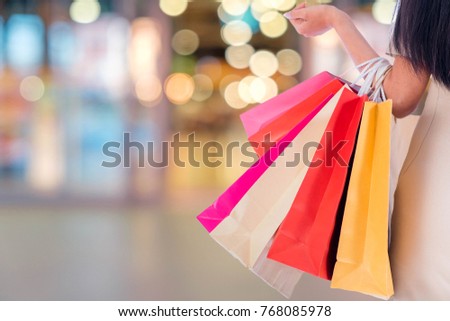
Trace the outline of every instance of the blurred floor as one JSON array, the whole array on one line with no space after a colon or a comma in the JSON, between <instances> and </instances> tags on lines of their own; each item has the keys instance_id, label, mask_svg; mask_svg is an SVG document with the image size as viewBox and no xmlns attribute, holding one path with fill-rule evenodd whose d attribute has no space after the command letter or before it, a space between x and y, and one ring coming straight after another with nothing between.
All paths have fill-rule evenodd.
<instances>
[{"instance_id":1,"label":"blurred floor","mask_svg":"<svg viewBox=\"0 0 450 321\"><path fill-rule=\"evenodd\" d=\"M219 192L213 191L196 193L191 191L173 195L165 205L152 207L80 206L71 208L55 207L0 207L0 300L198 300L285 300L280 295L262 282L212 240L195 219L195 215L212 202ZM329 289L329 283L305 275L296 289L293 300L366 300L372 298L353 293Z\"/></svg>"}]
</instances>

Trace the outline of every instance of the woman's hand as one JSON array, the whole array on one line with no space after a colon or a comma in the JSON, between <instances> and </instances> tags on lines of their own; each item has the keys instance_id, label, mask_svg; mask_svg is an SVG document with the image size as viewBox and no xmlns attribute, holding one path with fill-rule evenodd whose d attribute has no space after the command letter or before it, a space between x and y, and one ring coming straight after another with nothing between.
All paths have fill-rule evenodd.
<instances>
[{"instance_id":1,"label":"woman's hand","mask_svg":"<svg viewBox=\"0 0 450 321\"><path fill-rule=\"evenodd\" d=\"M360 64L378 56L377 54L357 29L349 15L335 7L331 5L319 5L307 6L306 3L302 3L291 11L286 13L285 16L292 24L298 33L304 36L309 37L320 35L331 29L335 30L340 38L345 48L356 65Z\"/></svg>"},{"instance_id":2,"label":"woman's hand","mask_svg":"<svg viewBox=\"0 0 450 321\"><path fill-rule=\"evenodd\" d=\"M313 37L324 33L333 28L334 28L341 40L345 48L356 65L358 65L371 59L379 56L357 29L350 17L344 12L331 5L322 5L306 6L306 3L302 3L291 11L285 14L295 28L298 33L307 37ZM392 69L388 74L383 84L384 89L387 97L393 100L393 114L398 117L404 117L413 111L426 87L429 77L429 72L415 72L410 63L406 58L399 56L395 60Z\"/></svg>"},{"instance_id":3,"label":"woman's hand","mask_svg":"<svg viewBox=\"0 0 450 321\"><path fill-rule=\"evenodd\" d=\"M291 23L299 34L307 37L311 37L323 34L334 27L334 21L337 14L345 14L335 7L330 5L322 5L306 6L306 3L302 3L291 11L286 13L285 16Z\"/></svg>"}]
</instances>

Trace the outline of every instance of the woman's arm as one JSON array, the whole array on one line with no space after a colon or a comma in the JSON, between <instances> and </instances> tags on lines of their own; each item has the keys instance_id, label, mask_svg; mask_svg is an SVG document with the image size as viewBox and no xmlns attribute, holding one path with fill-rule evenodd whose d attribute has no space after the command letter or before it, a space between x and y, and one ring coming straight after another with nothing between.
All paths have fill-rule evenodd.
<instances>
[{"instance_id":1,"label":"woman's arm","mask_svg":"<svg viewBox=\"0 0 450 321\"><path fill-rule=\"evenodd\" d=\"M331 29L335 29L349 55L357 66L360 64L378 56L378 55L357 29L350 17L344 12L333 6L326 5L308 6L301 4L293 10L285 15L291 22L298 33L307 37L317 36ZM430 76L428 72L418 72L414 71L408 60L401 56L396 56L391 70L384 81L383 86L387 97L393 100L393 112L396 117L404 117L411 113L416 107L427 85Z\"/></svg>"}]
</instances>

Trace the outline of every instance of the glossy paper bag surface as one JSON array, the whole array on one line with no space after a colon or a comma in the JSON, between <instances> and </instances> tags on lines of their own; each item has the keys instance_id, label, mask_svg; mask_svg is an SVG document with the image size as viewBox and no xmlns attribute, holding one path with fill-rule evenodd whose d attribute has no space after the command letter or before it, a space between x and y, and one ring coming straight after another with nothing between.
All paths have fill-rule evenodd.
<instances>
[{"instance_id":1,"label":"glossy paper bag surface","mask_svg":"<svg viewBox=\"0 0 450 321\"><path fill-rule=\"evenodd\" d=\"M275 166L271 166L249 190L226 218L210 233L213 238L247 267L253 267L287 213L298 190L303 181L308 170L308 163L297 157L303 155L306 145L311 144L309 151L313 154L326 128L335 108L340 108L339 104L346 100L341 98L348 89L344 88L334 96L309 124L302 130L292 142L291 146L284 151L276 161Z\"/></svg>"},{"instance_id":2,"label":"glossy paper bag surface","mask_svg":"<svg viewBox=\"0 0 450 321\"><path fill-rule=\"evenodd\" d=\"M271 148L260 158L240 177L210 206L196 217L204 227L211 233L222 220L229 215L231 211L251 187L284 150L289 144L303 129L333 96L329 95L315 105L302 105L306 111L303 118L297 118L297 124L289 133L277 142L275 146Z\"/></svg>"},{"instance_id":3,"label":"glossy paper bag surface","mask_svg":"<svg viewBox=\"0 0 450 321\"><path fill-rule=\"evenodd\" d=\"M277 231L271 248L268 255L269 258L325 279L331 279L335 258L330 259L329 252L336 221L337 213L346 181L349 163L354 147L356 136L361 118L363 105L367 97L359 97L351 91L346 89L341 96L341 102L337 107L329 123L320 143L321 147L317 150L307 173L288 213Z\"/></svg>"}]
</instances>

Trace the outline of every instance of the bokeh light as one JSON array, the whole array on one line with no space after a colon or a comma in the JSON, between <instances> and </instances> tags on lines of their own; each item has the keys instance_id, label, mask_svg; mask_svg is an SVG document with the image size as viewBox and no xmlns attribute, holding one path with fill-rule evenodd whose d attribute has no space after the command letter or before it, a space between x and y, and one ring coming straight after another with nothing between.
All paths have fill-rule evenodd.
<instances>
[{"instance_id":1,"label":"bokeh light","mask_svg":"<svg viewBox=\"0 0 450 321\"><path fill-rule=\"evenodd\" d=\"M269 78L261 78L257 77L251 82L250 87L250 92L253 101L257 103L261 103L277 95L278 91L277 85L273 79Z\"/></svg>"},{"instance_id":2,"label":"bokeh light","mask_svg":"<svg viewBox=\"0 0 450 321\"><path fill-rule=\"evenodd\" d=\"M278 87L276 83L273 79L265 77L263 78L250 75L244 78L239 82L238 89L238 93L240 98L244 101L249 104L257 103L261 103L271 98L275 97L278 93Z\"/></svg>"},{"instance_id":3,"label":"bokeh light","mask_svg":"<svg viewBox=\"0 0 450 321\"><path fill-rule=\"evenodd\" d=\"M243 100L241 98L239 94L239 82L235 81L236 82L231 82L226 88L224 94L224 96L225 100L229 106L235 109L240 109L245 108L248 104Z\"/></svg>"},{"instance_id":4,"label":"bokeh light","mask_svg":"<svg viewBox=\"0 0 450 321\"><path fill-rule=\"evenodd\" d=\"M229 14L234 16L238 16L244 14L247 10L249 6L250 2L250 0L222 0L222 6L225 12Z\"/></svg>"},{"instance_id":5,"label":"bokeh light","mask_svg":"<svg viewBox=\"0 0 450 321\"><path fill-rule=\"evenodd\" d=\"M160 79L155 76L151 75L138 79L135 85L135 92L136 96L143 105L149 107L154 106L158 102L159 102L162 96L162 85Z\"/></svg>"},{"instance_id":6,"label":"bokeh light","mask_svg":"<svg viewBox=\"0 0 450 321\"><path fill-rule=\"evenodd\" d=\"M222 27L221 31L221 35L224 42L230 45L239 46L247 43L251 40L252 36L252 32L251 28L248 24L243 21L238 20L234 20Z\"/></svg>"},{"instance_id":7,"label":"bokeh light","mask_svg":"<svg viewBox=\"0 0 450 321\"><path fill-rule=\"evenodd\" d=\"M240 98L247 103L254 103L257 102L253 99L251 91L251 86L253 82L257 77L252 75L244 77L239 83L238 86L238 93Z\"/></svg>"},{"instance_id":8,"label":"bokeh light","mask_svg":"<svg viewBox=\"0 0 450 321\"><path fill-rule=\"evenodd\" d=\"M198 34L191 30L183 29L176 32L172 38L172 47L174 51L181 55L189 55L195 52L199 48L200 40Z\"/></svg>"},{"instance_id":9,"label":"bokeh light","mask_svg":"<svg viewBox=\"0 0 450 321\"><path fill-rule=\"evenodd\" d=\"M249 67L249 62L252 55L254 54L255 50L250 44L246 44L239 46L230 46L226 49L225 54L225 58L229 65L235 68L240 69L244 69Z\"/></svg>"},{"instance_id":10,"label":"bokeh light","mask_svg":"<svg viewBox=\"0 0 450 321\"><path fill-rule=\"evenodd\" d=\"M261 83L264 87L264 94L253 94L253 86L257 86L253 82L252 85L251 89L253 98L257 101L257 102L262 103L274 97L278 94L278 86L276 82L271 78L258 78L258 82L257 83Z\"/></svg>"},{"instance_id":11,"label":"bokeh light","mask_svg":"<svg viewBox=\"0 0 450 321\"><path fill-rule=\"evenodd\" d=\"M390 24L392 23L392 19L394 14L396 5L396 1L392 0L378 0L373 4L372 11L373 16L377 22L384 24Z\"/></svg>"},{"instance_id":12,"label":"bokeh light","mask_svg":"<svg viewBox=\"0 0 450 321\"><path fill-rule=\"evenodd\" d=\"M202 102L210 98L213 93L214 87L214 85L211 79L211 78L206 75L201 74L197 74L193 76L194 86L195 84L194 92L192 96L192 100L199 102Z\"/></svg>"},{"instance_id":13,"label":"bokeh light","mask_svg":"<svg viewBox=\"0 0 450 321\"><path fill-rule=\"evenodd\" d=\"M166 15L173 16L178 16L184 13L188 6L188 1L186 0L160 0L159 4L160 8Z\"/></svg>"},{"instance_id":14,"label":"bokeh light","mask_svg":"<svg viewBox=\"0 0 450 321\"><path fill-rule=\"evenodd\" d=\"M236 20L236 16L231 15L227 12L225 10L222 4L217 8L217 14L221 22L226 24L234 20Z\"/></svg>"},{"instance_id":15,"label":"bokeh light","mask_svg":"<svg viewBox=\"0 0 450 321\"><path fill-rule=\"evenodd\" d=\"M222 63L219 59L213 56L204 56L198 60L197 64L195 68L195 73L199 74L203 74L209 77L213 82L214 85L219 84L224 74L223 72Z\"/></svg>"},{"instance_id":16,"label":"bokeh light","mask_svg":"<svg viewBox=\"0 0 450 321\"><path fill-rule=\"evenodd\" d=\"M229 74L225 76L220 80L219 87L220 94L224 97L225 95L225 91L228 85L232 83L233 82L238 82L243 78L238 75L234 74Z\"/></svg>"},{"instance_id":17,"label":"bokeh light","mask_svg":"<svg viewBox=\"0 0 450 321\"><path fill-rule=\"evenodd\" d=\"M296 4L296 0L263 0L265 5L274 9L281 11L287 11L292 9Z\"/></svg>"},{"instance_id":18,"label":"bokeh light","mask_svg":"<svg viewBox=\"0 0 450 321\"><path fill-rule=\"evenodd\" d=\"M131 35L131 42L128 55L130 72L133 80L136 81L147 75L157 75L157 65L160 58L160 54L162 49L161 38L156 22L150 18L142 17L136 19L132 22Z\"/></svg>"},{"instance_id":19,"label":"bokeh light","mask_svg":"<svg viewBox=\"0 0 450 321\"><path fill-rule=\"evenodd\" d=\"M101 12L101 8L100 3L96 0L74 0L70 6L70 16L73 21L80 23L91 23L97 20Z\"/></svg>"},{"instance_id":20,"label":"bokeh light","mask_svg":"<svg viewBox=\"0 0 450 321\"><path fill-rule=\"evenodd\" d=\"M278 69L279 72L284 75L291 76L297 74L301 69L303 64L300 54L295 51L291 49L281 49L276 55L279 64Z\"/></svg>"},{"instance_id":21,"label":"bokeh light","mask_svg":"<svg viewBox=\"0 0 450 321\"><path fill-rule=\"evenodd\" d=\"M45 90L45 86L43 82L40 77L34 76L28 76L21 81L20 86L20 93L22 97L26 100L30 102L35 102L39 100L43 97Z\"/></svg>"},{"instance_id":22,"label":"bokeh light","mask_svg":"<svg viewBox=\"0 0 450 321\"><path fill-rule=\"evenodd\" d=\"M261 16L260 21L260 28L262 33L266 36L272 38L276 38L281 36L287 31L288 25L286 18L277 11L268 11Z\"/></svg>"},{"instance_id":23,"label":"bokeh light","mask_svg":"<svg viewBox=\"0 0 450 321\"><path fill-rule=\"evenodd\" d=\"M267 50L260 50L255 52L250 59L250 64L249 62L250 69L252 73L260 77L269 77L276 73L278 69L278 60L276 56L271 52Z\"/></svg>"},{"instance_id":24,"label":"bokeh light","mask_svg":"<svg viewBox=\"0 0 450 321\"><path fill-rule=\"evenodd\" d=\"M187 103L192 97L194 92L195 86L194 80L190 75L182 73L173 73L166 79L164 89L167 97L173 104L180 105Z\"/></svg>"},{"instance_id":25,"label":"bokeh light","mask_svg":"<svg viewBox=\"0 0 450 321\"><path fill-rule=\"evenodd\" d=\"M5 57L9 65L15 70L21 72L25 72L29 74L37 72L37 71L44 61L45 49L44 45L45 33L45 28L43 20L38 15L24 14L14 14L9 17L5 27L6 31L5 38L0 40L4 42Z\"/></svg>"},{"instance_id":26,"label":"bokeh light","mask_svg":"<svg viewBox=\"0 0 450 321\"><path fill-rule=\"evenodd\" d=\"M270 5L265 3L265 0L254 0L251 5L251 11L253 16L259 21L264 14L272 9Z\"/></svg>"}]
</instances>

